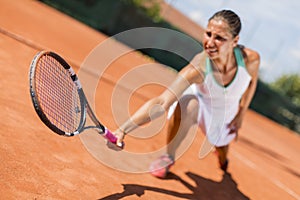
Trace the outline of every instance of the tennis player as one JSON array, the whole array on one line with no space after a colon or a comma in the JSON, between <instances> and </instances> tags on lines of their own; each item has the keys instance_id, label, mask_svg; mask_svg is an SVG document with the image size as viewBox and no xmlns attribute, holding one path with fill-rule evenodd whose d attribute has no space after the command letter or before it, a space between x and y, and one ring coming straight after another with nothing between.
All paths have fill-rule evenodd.
<instances>
[{"instance_id":1,"label":"tennis player","mask_svg":"<svg viewBox=\"0 0 300 200\"><path fill-rule=\"evenodd\" d=\"M167 143L172 141L172 145L168 146L166 154L158 158L151 166L151 170L153 175L161 178L165 177L170 167L174 162L176 146L180 144L181 138L176 143L176 135L188 132L191 126L197 124L211 144L215 147L218 157L220 167L223 171L227 171L228 161L227 157L229 145L233 139L237 137L238 132L241 127L244 117L256 90L260 60L259 54L253 50L238 44L241 27L241 21L238 15L234 12L230 10L222 10L215 13L209 20L203 38L203 46L204 50L193 58L190 63L181 70L173 83L160 95L148 101L127 121L118 128L114 133L118 138L118 143L122 142L125 135L140 126L168 112L169 123ZM164 165L164 170L155 169Z\"/></svg>"}]
</instances>

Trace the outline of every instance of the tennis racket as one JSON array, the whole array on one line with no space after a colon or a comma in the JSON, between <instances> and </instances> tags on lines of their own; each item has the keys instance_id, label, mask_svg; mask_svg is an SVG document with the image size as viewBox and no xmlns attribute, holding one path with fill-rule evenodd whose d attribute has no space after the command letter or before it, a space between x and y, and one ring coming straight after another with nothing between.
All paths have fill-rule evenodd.
<instances>
[{"instance_id":1,"label":"tennis racket","mask_svg":"<svg viewBox=\"0 0 300 200\"><path fill-rule=\"evenodd\" d=\"M88 102L78 78L71 66L61 57L56 53L49 51L41 51L35 55L31 63L29 76L30 84L30 93L32 100L32 102L36 112L43 123L54 132L63 136L75 136L87 129L94 129L106 139L108 147L119 150L123 148L124 144L117 144L117 137L110 132L106 127L99 122L92 110ZM86 121L87 114L95 125L86 126Z\"/></svg>"}]
</instances>

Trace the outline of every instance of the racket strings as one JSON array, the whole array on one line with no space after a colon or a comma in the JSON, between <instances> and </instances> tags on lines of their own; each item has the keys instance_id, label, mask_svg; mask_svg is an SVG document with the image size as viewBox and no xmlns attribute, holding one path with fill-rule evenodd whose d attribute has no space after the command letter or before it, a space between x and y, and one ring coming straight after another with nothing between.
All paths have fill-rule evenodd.
<instances>
[{"instance_id":1,"label":"racket strings","mask_svg":"<svg viewBox=\"0 0 300 200\"><path fill-rule=\"evenodd\" d=\"M35 73L36 79L36 92L42 109L44 113L51 123L61 130L65 132L71 133L77 130L80 123L81 113L80 101L77 89L68 72L57 60L52 57L48 55L43 55L45 56L41 57Z\"/></svg>"}]
</instances>

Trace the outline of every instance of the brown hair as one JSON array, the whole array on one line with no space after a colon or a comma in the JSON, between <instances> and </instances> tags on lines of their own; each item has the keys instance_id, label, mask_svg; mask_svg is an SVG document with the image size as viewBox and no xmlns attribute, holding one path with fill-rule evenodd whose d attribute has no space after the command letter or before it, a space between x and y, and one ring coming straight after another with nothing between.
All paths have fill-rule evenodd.
<instances>
[{"instance_id":1,"label":"brown hair","mask_svg":"<svg viewBox=\"0 0 300 200\"><path fill-rule=\"evenodd\" d=\"M229 29L233 37L236 37L240 32L242 26L241 23L239 16L237 14L230 10L222 10L217 12L208 20L211 21L213 19L219 19L223 20L228 23Z\"/></svg>"}]
</instances>

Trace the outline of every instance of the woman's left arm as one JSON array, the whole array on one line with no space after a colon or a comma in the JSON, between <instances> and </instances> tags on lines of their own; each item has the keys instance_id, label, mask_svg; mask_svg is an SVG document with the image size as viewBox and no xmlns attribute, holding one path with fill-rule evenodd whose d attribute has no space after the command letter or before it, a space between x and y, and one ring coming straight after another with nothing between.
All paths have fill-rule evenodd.
<instances>
[{"instance_id":1,"label":"woman's left arm","mask_svg":"<svg viewBox=\"0 0 300 200\"><path fill-rule=\"evenodd\" d=\"M239 111L238 113L232 121L228 126L230 128L231 132L232 133L236 133L241 127L244 116L246 112L249 107L255 93L257 85L258 79L258 75L260 62L260 58L259 54L255 51L245 48L244 50L247 56L245 60L246 67L248 72L252 78L250 83L246 91L242 97L240 102Z\"/></svg>"},{"instance_id":2,"label":"woman's left arm","mask_svg":"<svg viewBox=\"0 0 300 200\"><path fill-rule=\"evenodd\" d=\"M240 112L244 115L250 104L252 100L256 90L258 79L259 69L260 61L260 57L258 53L252 50L245 48L245 51L247 55L246 64L246 65L248 72L252 78L248 88L242 97L240 104Z\"/></svg>"}]
</instances>

